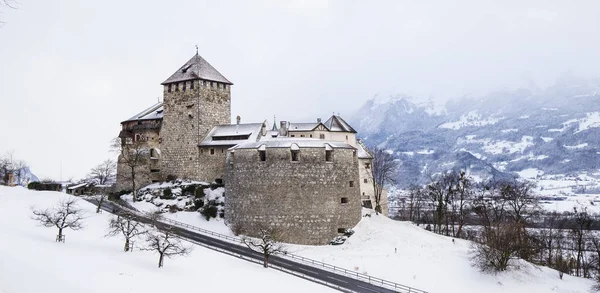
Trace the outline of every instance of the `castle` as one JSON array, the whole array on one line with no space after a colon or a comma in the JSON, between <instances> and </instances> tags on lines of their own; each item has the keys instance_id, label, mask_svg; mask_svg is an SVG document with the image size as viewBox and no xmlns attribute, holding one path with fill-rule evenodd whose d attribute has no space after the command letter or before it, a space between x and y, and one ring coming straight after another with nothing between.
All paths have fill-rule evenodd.
<instances>
[{"instance_id":1,"label":"castle","mask_svg":"<svg viewBox=\"0 0 600 293\"><path fill-rule=\"evenodd\" d=\"M358 223L361 217L361 206L370 207L374 205L374 190L370 172L372 157L368 150L356 137L356 132L341 116L333 115L324 122L319 119L310 123L295 123L281 121L278 128L275 121L270 129L266 120L261 123L242 123L239 115L235 124L231 124L231 82L197 53L163 83L163 100L121 123L122 129L119 136L123 145L136 145L145 149L147 158L142 166L136 166L136 188L171 177L211 182L223 182L226 190L225 221L232 227L242 227L251 236L254 232L253 227L268 225L284 229L286 242L305 244L324 244ZM132 189L131 178L124 179L129 167L120 155L118 162L117 190ZM387 201L384 193L381 202L382 209L387 216Z\"/></svg>"}]
</instances>

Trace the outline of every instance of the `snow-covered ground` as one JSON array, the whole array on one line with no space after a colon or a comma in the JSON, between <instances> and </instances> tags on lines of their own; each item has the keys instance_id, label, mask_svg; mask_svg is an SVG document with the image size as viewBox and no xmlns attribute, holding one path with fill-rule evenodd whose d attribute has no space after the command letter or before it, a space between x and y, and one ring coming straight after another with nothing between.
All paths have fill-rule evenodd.
<instances>
[{"instance_id":1,"label":"snow-covered ground","mask_svg":"<svg viewBox=\"0 0 600 293\"><path fill-rule=\"evenodd\" d=\"M61 293L103 292L196 292L335 292L331 289L272 269L265 269L261 266L197 246L189 256L165 260L165 265L162 269L157 268L158 256L150 252L134 250L126 253L122 251L123 241L117 237L105 238L108 222L110 217L109 213L95 214L95 207L81 199L78 204L86 213L87 217L84 222L85 228L79 231L66 231L66 243L55 243L54 239L57 233L57 229L40 227L30 217L30 205L43 208L55 205L61 197L70 196L59 192L32 191L19 187L12 188L0 186L0 293L54 292Z\"/></svg>"},{"instance_id":2,"label":"snow-covered ground","mask_svg":"<svg viewBox=\"0 0 600 293\"><path fill-rule=\"evenodd\" d=\"M523 261L518 263L519 269L512 269L508 272L491 275L482 273L471 266L469 258L470 242L456 239L454 245L450 238L429 232L408 222L398 222L382 216L373 215L369 217L363 217L360 223L354 228L355 234L348 239L345 244L337 246L316 246L288 245L290 252L341 267L431 292L463 293L474 292L503 292L520 293L543 292L560 292L564 293L587 292L594 282L585 279L567 276L560 280L557 271L544 267L537 267ZM196 212L180 212L173 214L163 214L170 218L212 231L228 235L234 235L222 221L212 219L208 222ZM365 214L372 210L364 209Z\"/></svg>"},{"instance_id":3,"label":"snow-covered ground","mask_svg":"<svg viewBox=\"0 0 600 293\"><path fill-rule=\"evenodd\" d=\"M347 240L345 244L338 246L294 246L297 254L375 276L431 292L507 292L518 293L547 292L588 292L593 282L585 279L565 275L560 281L557 271L544 267L537 267L523 261L518 263L519 268L495 275L485 274L472 267L469 259L470 241L456 239L453 244L451 238L438 235L427 231L408 222L398 222L382 216L365 217L354 229L356 233Z\"/></svg>"}]
</instances>

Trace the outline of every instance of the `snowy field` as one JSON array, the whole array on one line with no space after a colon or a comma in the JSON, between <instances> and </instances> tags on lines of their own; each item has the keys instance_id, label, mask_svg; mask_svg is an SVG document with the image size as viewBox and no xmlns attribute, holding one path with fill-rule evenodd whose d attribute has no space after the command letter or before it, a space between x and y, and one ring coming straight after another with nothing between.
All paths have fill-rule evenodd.
<instances>
[{"instance_id":1,"label":"snowy field","mask_svg":"<svg viewBox=\"0 0 600 293\"><path fill-rule=\"evenodd\" d=\"M61 198L69 195L56 192L31 191L18 187L11 188L0 185L0 293L27 293L44 292L71 293L94 292L141 292L145 293L160 292L299 292L338 292L326 287L271 269L264 269L259 265L240 260L196 245L189 256L165 260L165 265L162 269L157 268L158 256L150 252L136 251L126 253L122 251L123 242L119 237L105 238L110 217L109 213L95 214L95 207L80 199L79 206L86 212L85 229L78 231L66 230L66 243L53 242L58 230L39 226L30 217L30 206L41 208L51 207Z\"/></svg>"},{"instance_id":2,"label":"snowy field","mask_svg":"<svg viewBox=\"0 0 600 293\"><path fill-rule=\"evenodd\" d=\"M471 266L469 258L470 242L456 239L454 245L450 238L429 232L408 222L398 222L382 216L373 216L364 218L354 229L356 233L347 240L345 244L337 246L316 246L288 245L289 251L299 255L377 277L431 292L457 293L480 292L496 292L529 293L536 292L581 293L588 292L593 282L587 279L565 276L560 281L557 271L544 267L537 267L523 261L517 264L520 269L494 275L483 274ZM232 236L233 234L221 219L206 221L198 212L179 212L174 214L164 213L166 217L205 229ZM144 203L136 203L138 208L144 207ZM370 211L365 209L366 214Z\"/></svg>"}]
</instances>

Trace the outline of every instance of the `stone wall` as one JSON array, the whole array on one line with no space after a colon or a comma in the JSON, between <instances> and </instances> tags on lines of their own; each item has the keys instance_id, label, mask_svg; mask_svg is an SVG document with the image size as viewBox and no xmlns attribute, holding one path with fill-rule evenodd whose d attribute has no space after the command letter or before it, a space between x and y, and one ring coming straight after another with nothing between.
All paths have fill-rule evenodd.
<instances>
[{"instance_id":1,"label":"stone wall","mask_svg":"<svg viewBox=\"0 0 600 293\"><path fill-rule=\"evenodd\" d=\"M249 235L256 235L253 229L258 225L270 225L285 232L284 242L315 245L327 243L339 234L338 229L353 228L361 220L361 203L359 189L358 160L354 149L334 149L333 162L325 162L325 148L301 148L299 162L292 162L290 148L266 148L266 161L261 161L257 149L237 149L228 156L227 171L225 182L226 193L225 220L235 229L241 227Z\"/></svg>"},{"instance_id":2,"label":"stone wall","mask_svg":"<svg viewBox=\"0 0 600 293\"><path fill-rule=\"evenodd\" d=\"M199 161L201 166L198 174L200 179L210 183L216 180L214 179L224 179L225 173L225 165L227 154L227 149L232 146L216 146L214 147L201 147L200 150Z\"/></svg>"},{"instance_id":3,"label":"stone wall","mask_svg":"<svg viewBox=\"0 0 600 293\"><path fill-rule=\"evenodd\" d=\"M215 125L229 124L231 119L230 94L230 86L224 87L213 82L200 80L186 81L186 91L181 90L183 82L172 84L170 93L166 84L164 88L164 103L163 121L161 133L162 165L162 176L173 175L183 178L207 180L199 176L199 170L203 167L200 163L200 155L198 144ZM195 89L190 89L193 81Z\"/></svg>"}]
</instances>

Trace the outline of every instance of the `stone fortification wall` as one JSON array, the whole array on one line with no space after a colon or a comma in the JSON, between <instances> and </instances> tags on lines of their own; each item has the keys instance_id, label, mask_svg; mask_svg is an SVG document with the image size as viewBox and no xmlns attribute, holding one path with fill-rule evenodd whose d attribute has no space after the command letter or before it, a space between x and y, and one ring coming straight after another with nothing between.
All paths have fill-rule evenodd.
<instances>
[{"instance_id":1,"label":"stone fortification wall","mask_svg":"<svg viewBox=\"0 0 600 293\"><path fill-rule=\"evenodd\" d=\"M301 244L326 244L344 229L354 227L361 219L361 202L359 190L358 160L354 148L338 148L333 151L333 162L326 162L325 148L301 148L299 161L291 161L291 152L289 148L270 148L266 147L266 161L261 161L258 149L237 149L228 156L227 173L225 180L226 195L225 216L227 223L235 229L241 227L246 234L257 236L254 228L260 225L269 225L285 232L283 241Z\"/></svg>"},{"instance_id":2,"label":"stone fortification wall","mask_svg":"<svg viewBox=\"0 0 600 293\"><path fill-rule=\"evenodd\" d=\"M232 146L216 146L214 147L201 147L199 159L201 168L197 171L200 179L207 182L212 182L216 179L224 179L225 173L225 165L227 154L227 149Z\"/></svg>"}]
</instances>

